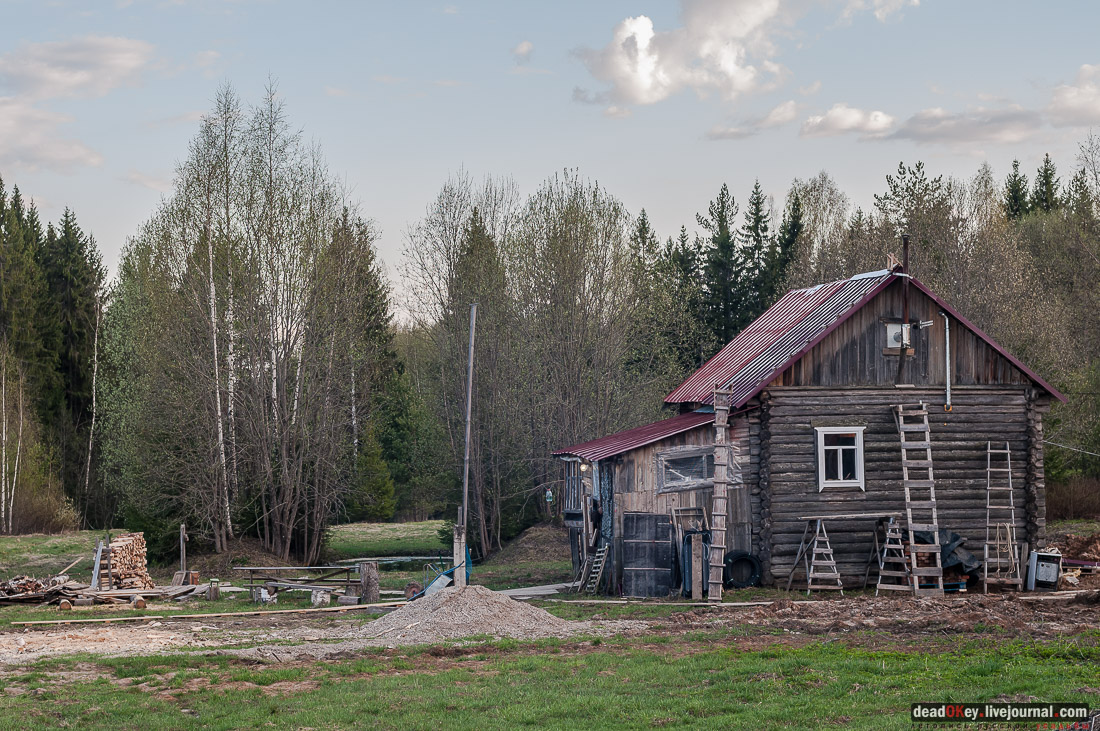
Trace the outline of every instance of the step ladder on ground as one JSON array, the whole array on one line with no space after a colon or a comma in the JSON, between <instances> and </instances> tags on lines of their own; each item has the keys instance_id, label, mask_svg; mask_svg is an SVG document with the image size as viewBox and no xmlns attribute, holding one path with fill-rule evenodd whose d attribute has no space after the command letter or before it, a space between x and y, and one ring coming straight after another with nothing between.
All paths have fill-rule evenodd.
<instances>
[{"instance_id":1,"label":"step ladder on ground","mask_svg":"<svg viewBox=\"0 0 1100 731\"><path fill-rule=\"evenodd\" d=\"M1019 558L1019 545L1016 540L1014 499L1011 468L1011 452L1009 442L1005 443L1003 448L994 448L991 442L987 442L987 506L983 574L983 592L987 593L992 585L1018 590L1022 589L1022 581Z\"/></svg>"},{"instance_id":2,"label":"step ladder on ground","mask_svg":"<svg viewBox=\"0 0 1100 731\"><path fill-rule=\"evenodd\" d=\"M823 519L819 518L809 518L787 582L787 590L790 590L800 560L803 564L807 579L807 595L819 590L837 590L843 595L843 586Z\"/></svg>"},{"instance_id":3,"label":"step ladder on ground","mask_svg":"<svg viewBox=\"0 0 1100 731\"><path fill-rule=\"evenodd\" d=\"M878 596L880 591L885 590L889 591L894 590L912 591L911 576L903 542L902 533L900 527L895 519L891 517L885 527L885 539L878 560L879 569L875 595Z\"/></svg>"},{"instance_id":4,"label":"step ladder on ground","mask_svg":"<svg viewBox=\"0 0 1100 731\"><path fill-rule=\"evenodd\" d=\"M916 596L943 596L943 574L936 501L927 406L923 402L913 405L895 405L894 410L900 438L904 492L910 555L910 570L913 591ZM918 544L915 539L915 532L931 532L932 542L928 544ZM918 556L923 554L929 557L930 566L918 565Z\"/></svg>"},{"instance_id":5,"label":"step ladder on ground","mask_svg":"<svg viewBox=\"0 0 1100 731\"><path fill-rule=\"evenodd\" d=\"M588 594L596 594L598 590L604 569L609 548L609 544L605 544L598 549L592 556L592 563L584 584L584 592Z\"/></svg>"}]
</instances>

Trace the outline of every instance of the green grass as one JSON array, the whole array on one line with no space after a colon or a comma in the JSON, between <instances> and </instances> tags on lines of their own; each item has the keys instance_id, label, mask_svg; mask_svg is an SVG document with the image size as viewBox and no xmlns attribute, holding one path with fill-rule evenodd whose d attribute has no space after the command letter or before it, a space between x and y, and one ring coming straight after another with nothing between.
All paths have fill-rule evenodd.
<instances>
[{"instance_id":1,"label":"green grass","mask_svg":"<svg viewBox=\"0 0 1100 731\"><path fill-rule=\"evenodd\" d=\"M96 541L106 535L100 531L77 531L55 535L33 534L14 536L3 536L0 540L0 577L5 579L24 574L40 578L52 575L61 570L78 557L84 558L69 574L73 579L86 580L91 578Z\"/></svg>"},{"instance_id":2,"label":"green grass","mask_svg":"<svg viewBox=\"0 0 1100 731\"><path fill-rule=\"evenodd\" d=\"M474 566L471 575L471 583L485 586L494 590L566 582L572 579L572 565L569 559L564 560L538 561L530 561L519 563L492 563Z\"/></svg>"},{"instance_id":3,"label":"green grass","mask_svg":"<svg viewBox=\"0 0 1100 731\"><path fill-rule=\"evenodd\" d=\"M54 672L61 667L55 660L3 678L0 713L25 725L124 729L231 728L513 728L518 726L627 728L650 727L911 729L908 704L917 701L988 701L999 696L1028 695L1047 702L1085 699L1081 687L1095 685L1095 669L1100 653L1095 645L1072 642L990 644L981 642L930 642L920 651L877 650L824 641L797 647L780 644L745 651L726 635L699 638L688 648L681 639L659 644L644 636L620 643L486 643L453 657L437 657L433 648L365 654L363 658L288 666L255 666L221 657L131 658L89 661L102 675L71 680Z\"/></svg>"},{"instance_id":4,"label":"green grass","mask_svg":"<svg viewBox=\"0 0 1100 731\"><path fill-rule=\"evenodd\" d=\"M370 557L447 554L451 550L439 538L438 532L444 523L440 520L400 523L356 523L333 526L328 548L332 560Z\"/></svg>"}]
</instances>

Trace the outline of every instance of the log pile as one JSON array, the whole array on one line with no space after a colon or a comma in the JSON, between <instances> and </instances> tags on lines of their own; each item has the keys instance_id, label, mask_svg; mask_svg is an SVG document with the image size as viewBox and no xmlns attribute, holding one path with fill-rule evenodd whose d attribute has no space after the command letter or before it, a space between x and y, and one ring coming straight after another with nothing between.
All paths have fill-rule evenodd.
<instances>
[{"instance_id":1,"label":"log pile","mask_svg":"<svg viewBox=\"0 0 1100 731\"><path fill-rule=\"evenodd\" d=\"M143 533L137 532L120 535L112 539L109 545L110 551L110 574L116 588L125 589L150 589L156 585L148 575L146 560L146 546Z\"/></svg>"}]
</instances>

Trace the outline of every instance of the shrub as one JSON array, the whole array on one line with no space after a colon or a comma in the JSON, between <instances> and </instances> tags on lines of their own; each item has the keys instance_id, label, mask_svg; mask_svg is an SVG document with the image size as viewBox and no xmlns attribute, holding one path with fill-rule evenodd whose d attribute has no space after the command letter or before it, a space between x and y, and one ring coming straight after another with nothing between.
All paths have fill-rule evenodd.
<instances>
[{"instance_id":1,"label":"shrub","mask_svg":"<svg viewBox=\"0 0 1100 731\"><path fill-rule=\"evenodd\" d=\"M1100 518L1100 479L1087 477L1072 477L1065 481L1047 485L1047 520Z\"/></svg>"}]
</instances>

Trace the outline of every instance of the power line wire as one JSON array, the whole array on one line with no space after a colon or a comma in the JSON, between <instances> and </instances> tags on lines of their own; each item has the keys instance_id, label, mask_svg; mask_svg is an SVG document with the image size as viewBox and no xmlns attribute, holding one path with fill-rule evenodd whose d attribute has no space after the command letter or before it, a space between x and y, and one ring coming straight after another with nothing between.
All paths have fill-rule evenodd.
<instances>
[{"instance_id":1,"label":"power line wire","mask_svg":"<svg viewBox=\"0 0 1100 731\"><path fill-rule=\"evenodd\" d=\"M1100 457L1100 454L1082 449L1058 443L1048 440L1043 440L1043 442L1051 445L1092 456Z\"/></svg>"}]
</instances>

